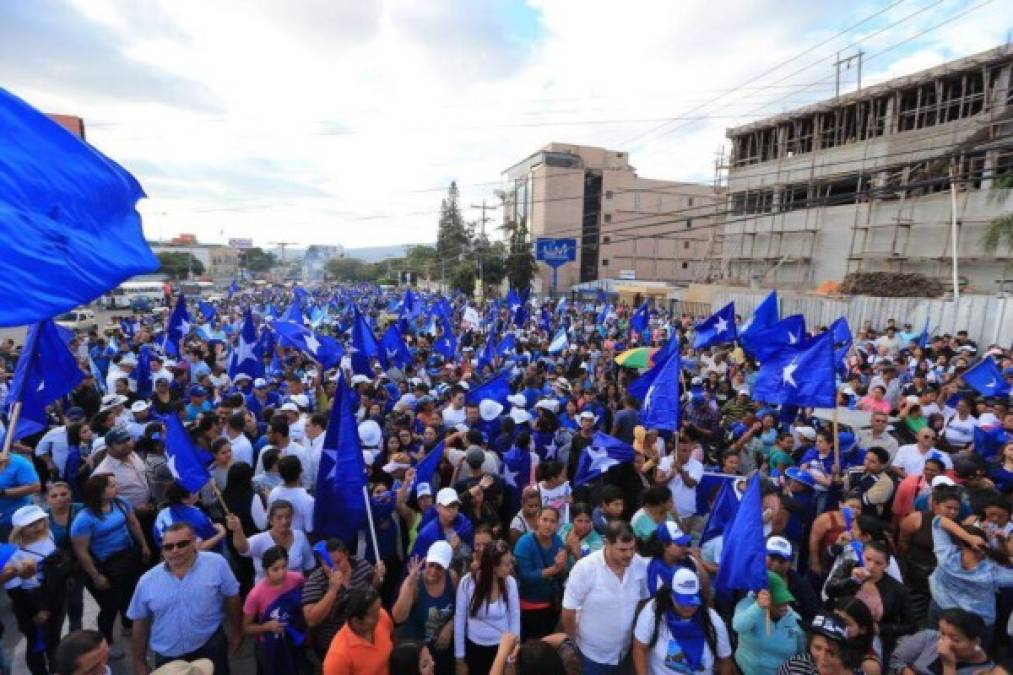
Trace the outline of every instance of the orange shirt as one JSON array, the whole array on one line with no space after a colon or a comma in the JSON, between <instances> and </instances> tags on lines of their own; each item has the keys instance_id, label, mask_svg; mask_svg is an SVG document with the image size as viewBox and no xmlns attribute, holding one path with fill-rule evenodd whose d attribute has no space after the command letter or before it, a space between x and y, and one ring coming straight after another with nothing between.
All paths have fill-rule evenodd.
<instances>
[{"instance_id":1,"label":"orange shirt","mask_svg":"<svg viewBox=\"0 0 1013 675\"><path fill-rule=\"evenodd\" d=\"M389 660L393 647L392 637L393 629L392 619L386 611L380 608L380 616L373 637L373 642L369 643L353 632L346 623L335 636L327 652L323 666L323 675L389 675Z\"/></svg>"}]
</instances>

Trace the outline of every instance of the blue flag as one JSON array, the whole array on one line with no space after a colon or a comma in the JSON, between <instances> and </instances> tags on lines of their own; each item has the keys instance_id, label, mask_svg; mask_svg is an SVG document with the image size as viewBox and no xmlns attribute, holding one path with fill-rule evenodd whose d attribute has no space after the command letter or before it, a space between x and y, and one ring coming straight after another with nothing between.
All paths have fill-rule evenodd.
<instances>
[{"instance_id":1,"label":"blue flag","mask_svg":"<svg viewBox=\"0 0 1013 675\"><path fill-rule=\"evenodd\" d=\"M229 376L234 379L236 375L243 373L254 379L263 376L263 366L257 353L258 338L251 312L248 307L244 313L242 327L238 336L236 347L229 365Z\"/></svg>"},{"instance_id":2,"label":"blue flag","mask_svg":"<svg viewBox=\"0 0 1013 675\"><path fill-rule=\"evenodd\" d=\"M613 437L601 432L595 432L591 444L584 449L579 459L577 470L574 479L574 486L584 485L599 478L614 466L633 461L635 452L632 447Z\"/></svg>"},{"instance_id":3,"label":"blue flag","mask_svg":"<svg viewBox=\"0 0 1013 675\"><path fill-rule=\"evenodd\" d=\"M445 316L441 316L441 334L434 343L433 349L440 354L446 359L450 360L455 358L457 350L457 340L455 336L451 324Z\"/></svg>"},{"instance_id":4,"label":"blue flag","mask_svg":"<svg viewBox=\"0 0 1013 675\"><path fill-rule=\"evenodd\" d=\"M266 607L260 620L264 622L272 620L282 623L286 628L282 634L266 633L261 636L259 645L261 649L258 659L266 671L275 675L298 675L301 671L302 660L301 654L305 640L307 628L302 607L302 587L299 586L279 595ZM329 559L329 554L324 553L322 557Z\"/></svg>"},{"instance_id":5,"label":"blue flag","mask_svg":"<svg viewBox=\"0 0 1013 675\"><path fill-rule=\"evenodd\" d=\"M734 303L729 303L714 314L696 326L693 349L701 349L716 344L731 342L737 338Z\"/></svg>"},{"instance_id":6,"label":"blue flag","mask_svg":"<svg viewBox=\"0 0 1013 675\"><path fill-rule=\"evenodd\" d=\"M516 341L513 333L509 333L502 338L496 347L496 356L502 358L514 352L516 348Z\"/></svg>"},{"instance_id":7,"label":"blue flag","mask_svg":"<svg viewBox=\"0 0 1013 675\"><path fill-rule=\"evenodd\" d=\"M181 292L167 323L164 339L164 350L167 355L176 358L181 356L180 342L190 333L192 326L191 318L187 309L185 295Z\"/></svg>"},{"instance_id":8,"label":"blue flag","mask_svg":"<svg viewBox=\"0 0 1013 675\"><path fill-rule=\"evenodd\" d=\"M805 318L801 315L792 315L763 328L757 329L739 336L743 347L761 363L771 358L784 349L800 344L805 336Z\"/></svg>"},{"instance_id":9,"label":"blue flag","mask_svg":"<svg viewBox=\"0 0 1013 675\"><path fill-rule=\"evenodd\" d=\"M631 333L643 334L647 329L649 321L649 302L646 299L634 313L630 319L629 326Z\"/></svg>"},{"instance_id":10,"label":"blue flag","mask_svg":"<svg viewBox=\"0 0 1013 675\"><path fill-rule=\"evenodd\" d=\"M833 322L828 330L833 335L834 353L834 366L837 372L843 376L846 374L847 369L846 358L853 342L853 337L848 323L845 317L842 316Z\"/></svg>"},{"instance_id":11,"label":"blue flag","mask_svg":"<svg viewBox=\"0 0 1013 675\"><path fill-rule=\"evenodd\" d=\"M549 345L547 350L549 354L558 354L569 345L567 333L565 328L560 328Z\"/></svg>"},{"instance_id":12,"label":"blue flag","mask_svg":"<svg viewBox=\"0 0 1013 675\"><path fill-rule=\"evenodd\" d=\"M373 372L371 365L372 359L380 357L380 346L372 330L361 311L355 305L354 310L354 320L352 328L352 343L351 361L353 373L373 377Z\"/></svg>"},{"instance_id":13,"label":"blue flag","mask_svg":"<svg viewBox=\"0 0 1013 675\"><path fill-rule=\"evenodd\" d=\"M227 299L231 300L234 295L239 292L240 288L235 278L230 285L227 292Z\"/></svg>"},{"instance_id":14,"label":"blue flag","mask_svg":"<svg viewBox=\"0 0 1013 675\"><path fill-rule=\"evenodd\" d=\"M755 309L751 318L745 327L739 331L740 338L750 337L754 333L766 329L778 322L779 318L779 308L777 292L773 289L760 303Z\"/></svg>"},{"instance_id":15,"label":"blue flag","mask_svg":"<svg viewBox=\"0 0 1013 675\"><path fill-rule=\"evenodd\" d=\"M15 96L0 87L0 257L5 267L0 279L0 326L20 326L40 321L88 303L136 275L155 272L160 264L145 240L135 204L145 193L132 175L100 152Z\"/></svg>"},{"instance_id":16,"label":"blue flag","mask_svg":"<svg viewBox=\"0 0 1013 675\"><path fill-rule=\"evenodd\" d=\"M641 422L646 429L659 429L673 431L678 430L680 419L680 382L681 360L678 349L668 356L643 398Z\"/></svg>"},{"instance_id":17,"label":"blue flag","mask_svg":"<svg viewBox=\"0 0 1013 675\"><path fill-rule=\"evenodd\" d=\"M487 380L479 386L472 389L466 393L466 402L473 405L478 405L483 399L490 399L496 401L505 406L508 405L507 397L511 394L509 383L508 372L504 371Z\"/></svg>"},{"instance_id":18,"label":"blue flag","mask_svg":"<svg viewBox=\"0 0 1013 675\"><path fill-rule=\"evenodd\" d=\"M733 519L739 508L739 500L735 493L734 480L727 480L722 482L716 498L713 505L710 509L709 515L700 540L701 546L704 542L724 534L726 529Z\"/></svg>"},{"instance_id":19,"label":"blue flag","mask_svg":"<svg viewBox=\"0 0 1013 675\"><path fill-rule=\"evenodd\" d=\"M8 394L7 403L12 405L17 401L21 401L21 411L12 439L17 440L45 429L47 425L46 406L65 395L77 386L83 378L83 374L74 356L69 350L54 322L49 319L29 326L23 348L18 360Z\"/></svg>"},{"instance_id":20,"label":"blue flag","mask_svg":"<svg viewBox=\"0 0 1013 675\"><path fill-rule=\"evenodd\" d=\"M217 315L215 308L209 303L205 301L198 301L198 307L206 322L210 322L214 320Z\"/></svg>"},{"instance_id":21,"label":"blue flag","mask_svg":"<svg viewBox=\"0 0 1013 675\"><path fill-rule=\"evenodd\" d=\"M496 346L494 336L490 333L487 337L482 350L477 358L476 369L479 370L487 366L492 367L496 356Z\"/></svg>"},{"instance_id":22,"label":"blue flag","mask_svg":"<svg viewBox=\"0 0 1013 675\"><path fill-rule=\"evenodd\" d=\"M343 356L343 351L339 343L331 337L319 335L299 324L292 322L278 320L274 322L274 328L283 342L307 354L326 368L335 367Z\"/></svg>"},{"instance_id":23,"label":"blue flag","mask_svg":"<svg viewBox=\"0 0 1013 675\"><path fill-rule=\"evenodd\" d=\"M973 443L975 452L987 461L999 455L1009 436L1002 427L987 428L975 427Z\"/></svg>"},{"instance_id":24,"label":"blue flag","mask_svg":"<svg viewBox=\"0 0 1013 675\"><path fill-rule=\"evenodd\" d=\"M991 356L987 356L977 364L963 373L962 378L966 384L985 397L1008 396L1010 392L1010 386L1004 377L1002 372Z\"/></svg>"},{"instance_id":25,"label":"blue flag","mask_svg":"<svg viewBox=\"0 0 1013 675\"><path fill-rule=\"evenodd\" d=\"M767 588L766 547L763 526L761 485L762 477L755 474L750 481L734 517L725 531L720 565L715 581L715 588L719 593L737 590L758 591Z\"/></svg>"},{"instance_id":26,"label":"blue flag","mask_svg":"<svg viewBox=\"0 0 1013 675\"><path fill-rule=\"evenodd\" d=\"M645 372L628 386L628 393L638 399L643 400L646 396L649 389L666 363L668 358L673 352L679 353L680 346L677 334L673 335L659 351L655 353L653 357L654 365L649 370Z\"/></svg>"},{"instance_id":27,"label":"blue flag","mask_svg":"<svg viewBox=\"0 0 1013 675\"><path fill-rule=\"evenodd\" d=\"M804 351L784 350L760 367L753 389L753 399L769 403L828 408L834 407L836 390L834 361L833 334L828 331L814 340Z\"/></svg>"},{"instance_id":28,"label":"blue flag","mask_svg":"<svg viewBox=\"0 0 1013 675\"><path fill-rule=\"evenodd\" d=\"M166 431L165 447L167 459L165 464L177 482L190 492L198 492L211 478L207 467L210 462L209 454L196 446L180 421L178 416L170 413L162 418Z\"/></svg>"},{"instance_id":29,"label":"blue flag","mask_svg":"<svg viewBox=\"0 0 1013 675\"><path fill-rule=\"evenodd\" d=\"M303 322L303 312L300 299L296 295L290 305L286 310L282 318L283 320L296 323L302 326Z\"/></svg>"},{"instance_id":30,"label":"blue flag","mask_svg":"<svg viewBox=\"0 0 1013 675\"><path fill-rule=\"evenodd\" d=\"M444 442L440 440L415 467L416 471L412 492L414 493L418 485L427 483L433 489L432 480L437 470L444 452Z\"/></svg>"},{"instance_id":31,"label":"blue flag","mask_svg":"<svg viewBox=\"0 0 1013 675\"><path fill-rule=\"evenodd\" d=\"M515 445L502 456L503 462L501 475L511 506L511 511L520 507L522 490L531 482L531 458L530 451L525 448L519 448Z\"/></svg>"},{"instance_id":32,"label":"blue flag","mask_svg":"<svg viewBox=\"0 0 1013 675\"><path fill-rule=\"evenodd\" d=\"M146 399L151 396L153 389L153 383L151 371L151 364L152 348L148 345L142 345L139 352L137 367L132 375L134 375L136 380L136 392L141 398Z\"/></svg>"},{"instance_id":33,"label":"blue flag","mask_svg":"<svg viewBox=\"0 0 1013 675\"><path fill-rule=\"evenodd\" d=\"M379 354L380 360L386 370L392 367L403 369L412 363L412 356L402 337L400 330L392 323L384 333L380 341L380 349Z\"/></svg>"},{"instance_id":34,"label":"blue flag","mask_svg":"<svg viewBox=\"0 0 1013 675\"><path fill-rule=\"evenodd\" d=\"M367 516L364 489L367 484L365 463L363 458L353 406L352 393L341 375L326 431L317 479L314 514L314 534L324 537L337 537L350 546L355 546L359 529L365 524Z\"/></svg>"}]
</instances>

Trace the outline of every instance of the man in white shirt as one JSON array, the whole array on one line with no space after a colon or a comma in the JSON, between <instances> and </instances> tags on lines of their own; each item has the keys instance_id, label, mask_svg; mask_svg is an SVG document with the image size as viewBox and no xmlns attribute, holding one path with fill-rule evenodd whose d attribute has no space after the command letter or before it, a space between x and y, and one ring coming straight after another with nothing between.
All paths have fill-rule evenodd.
<instances>
[{"instance_id":1,"label":"man in white shirt","mask_svg":"<svg viewBox=\"0 0 1013 675\"><path fill-rule=\"evenodd\" d=\"M901 479L908 475L916 475L921 474L926 459L933 457L940 459L948 470L952 468L952 461L948 455L934 448L935 432L928 426L918 432L916 443L900 447L893 459L891 464Z\"/></svg>"},{"instance_id":2,"label":"man in white shirt","mask_svg":"<svg viewBox=\"0 0 1013 675\"><path fill-rule=\"evenodd\" d=\"M877 339L874 344L878 350L885 347L886 354L892 358L896 357L901 347L901 341L896 334L896 329L892 326L888 326L885 334Z\"/></svg>"},{"instance_id":3,"label":"man in white shirt","mask_svg":"<svg viewBox=\"0 0 1013 675\"><path fill-rule=\"evenodd\" d=\"M973 415L970 403L966 399L962 399L957 403L955 411L946 418L943 431L946 440L954 449L961 449L974 443L974 431L979 425L978 419Z\"/></svg>"},{"instance_id":4,"label":"man in white shirt","mask_svg":"<svg viewBox=\"0 0 1013 675\"><path fill-rule=\"evenodd\" d=\"M859 435L858 440L858 444L860 448L881 447L889 453L891 459L896 455L899 445L897 441L887 430L889 416L883 413L874 413L871 417L871 428L862 430Z\"/></svg>"},{"instance_id":5,"label":"man in white shirt","mask_svg":"<svg viewBox=\"0 0 1013 675\"><path fill-rule=\"evenodd\" d=\"M136 391L136 382L130 379L130 375L137 363L136 357L132 353L128 353L123 355L118 355L113 358L113 362L109 367L106 379L106 391L111 392L116 392L116 381L121 378L128 378L128 385L132 391Z\"/></svg>"},{"instance_id":6,"label":"man in white shirt","mask_svg":"<svg viewBox=\"0 0 1013 675\"><path fill-rule=\"evenodd\" d=\"M300 483L303 472L302 465L297 457L289 455L278 460L278 472L284 482L283 486L278 486L272 489L268 497L267 504L269 509L273 502L282 499L291 503L293 507L293 513L292 528L300 530L307 534L313 533L313 516L315 500Z\"/></svg>"},{"instance_id":7,"label":"man in white shirt","mask_svg":"<svg viewBox=\"0 0 1013 675\"><path fill-rule=\"evenodd\" d=\"M305 416L303 415L297 402L292 400L282 405L280 410L286 414L289 425L289 434L292 441L301 445L305 443Z\"/></svg>"},{"instance_id":8,"label":"man in white shirt","mask_svg":"<svg viewBox=\"0 0 1013 675\"><path fill-rule=\"evenodd\" d=\"M584 673L624 672L623 667L629 669L632 632L639 602L649 597L646 581L647 560L636 554L636 540L633 532L625 522L613 521L606 528L604 548L579 560L571 570L562 602L562 623L564 630L580 649Z\"/></svg>"},{"instance_id":9,"label":"man in white shirt","mask_svg":"<svg viewBox=\"0 0 1013 675\"><path fill-rule=\"evenodd\" d=\"M228 440L231 447L234 460L244 462L252 467L253 465L253 450L252 445L244 433L245 421L245 415L241 412L230 414L225 430L225 436Z\"/></svg>"},{"instance_id":10,"label":"man in white shirt","mask_svg":"<svg viewBox=\"0 0 1013 675\"><path fill-rule=\"evenodd\" d=\"M655 479L657 483L666 483L672 494L674 504L684 530L692 534L697 523L700 519L696 517L696 488L704 473L704 465L692 457L693 443L680 441L676 453L664 457L660 460Z\"/></svg>"},{"instance_id":11,"label":"man in white shirt","mask_svg":"<svg viewBox=\"0 0 1013 675\"><path fill-rule=\"evenodd\" d=\"M263 462L264 451L271 448L278 449L280 458L289 455L298 457L302 466L309 466L308 454L303 447L291 441L289 437L289 426L287 420L275 418L271 421L267 433L267 437L269 444L262 449L259 455L255 469L255 477L264 473ZM309 478L304 471L301 482L304 487L310 488Z\"/></svg>"},{"instance_id":12,"label":"man in white shirt","mask_svg":"<svg viewBox=\"0 0 1013 675\"><path fill-rule=\"evenodd\" d=\"M457 425L466 423L467 417L465 409L465 393L459 386L455 386L451 394L451 398L449 406L442 411L442 416L444 421L444 425L448 427L453 427Z\"/></svg>"},{"instance_id":13,"label":"man in white shirt","mask_svg":"<svg viewBox=\"0 0 1013 675\"><path fill-rule=\"evenodd\" d=\"M327 414L319 412L309 416L305 427L306 447L310 464L306 469L309 475L310 485L315 487L325 438L326 425L328 420Z\"/></svg>"}]
</instances>

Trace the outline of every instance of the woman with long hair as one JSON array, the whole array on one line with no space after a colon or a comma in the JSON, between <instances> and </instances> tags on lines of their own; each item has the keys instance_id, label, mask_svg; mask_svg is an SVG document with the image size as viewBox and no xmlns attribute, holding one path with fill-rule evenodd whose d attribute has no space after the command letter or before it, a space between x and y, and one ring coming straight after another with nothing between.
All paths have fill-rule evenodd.
<instances>
[{"instance_id":1,"label":"woman with long hair","mask_svg":"<svg viewBox=\"0 0 1013 675\"><path fill-rule=\"evenodd\" d=\"M987 627L980 616L958 608L940 611L937 629L926 629L905 638L899 643L890 660L890 672L917 675L935 675L939 673L954 673L959 675L995 672L990 670L995 665L984 647L987 637Z\"/></svg>"},{"instance_id":2,"label":"woman with long hair","mask_svg":"<svg viewBox=\"0 0 1013 675\"><path fill-rule=\"evenodd\" d=\"M238 517L243 531L252 534L260 532L266 525L266 514L263 497L254 490L252 482L253 468L245 462L235 462L229 469L225 488L222 492L223 500L231 513ZM245 596L253 586L255 574L252 559L238 554L231 537L226 537L227 546L234 571L240 584L241 596Z\"/></svg>"},{"instance_id":3,"label":"woman with long hair","mask_svg":"<svg viewBox=\"0 0 1013 675\"><path fill-rule=\"evenodd\" d=\"M634 668L637 675L660 675L680 670L693 673L729 675L733 674L732 650L727 628L716 611L702 604L699 577L691 570L683 568L675 572L672 585L662 584L654 598L641 608L636 619L631 650Z\"/></svg>"},{"instance_id":4,"label":"woman with long hair","mask_svg":"<svg viewBox=\"0 0 1013 675\"><path fill-rule=\"evenodd\" d=\"M927 618L931 594L929 588L929 578L937 564L934 548L932 529L932 522L935 516L942 515L956 521L961 507L960 488L948 485L940 485L932 489L929 502L930 512L915 510L908 514L901 522L898 535L898 556L902 564L905 582L911 592L912 610L913 618L918 625L924 625Z\"/></svg>"},{"instance_id":5,"label":"woman with long hair","mask_svg":"<svg viewBox=\"0 0 1013 675\"><path fill-rule=\"evenodd\" d=\"M301 530L293 529L292 524L294 510L292 504L286 500L278 499L270 505L267 518L269 527L266 531L248 537L237 514L226 515L226 526L232 533L233 546L240 555L252 558L257 582L266 575L262 563L263 553L272 546L279 545L287 550L289 570L308 572L316 566L312 550L306 536Z\"/></svg>"},{"instance_id":6,"label":"woman with long hair","mask_svg":"<svg viewBox=\"0 0 1013 675\"><path fill-rule=\"evenodd\" d=\"M478 572L467 574L461 581L457 590L454 629L455 654L458 675L478 675L488 673L496 656L501 634L505 631L520 635L521 625L521 616L517 582L512 575L513 559L509 546L504 541L496 541L484 548Z\"/></svg>"},{"instance_id":7,"label":"woman with long hair","mask_svg":"<svg viewBox=\"0 0 1013 675\"><path fill-rule=\"evenodd\" d=\"M860 599L856 597L839 598L835 605L834 613L847 628L848 642L843 656L845 665L862 675L881 675L883 668L882 660L875 646L877 627L868 606Z\"/></svg>"},{"instance_id":8,"label":"woman with long hair","mask_svg":"<svg viewBox=\"0 0 1013 675\"><path fill-rule=\"evenodd\" d=\"M74 552L86 575L86 585L99 606L97 624L111 649L112 658L119 658L124 654L123 650L113 643L113 627L118 613L126 619L126 613L142 567L152 556L139 522L128 501L118 497L116 478L111 474L99 474L91 476L84 485L82 499L84 507L72 521L71 535Z\"/></svg>"},{"instance_id":9,"label":"woman with long hair","mask_svg":"<svg viewBox=\"0 0 1013 675\"><path fill-rule=\"evenodd\" d=\"M68 453L62 480L68 484L75 498L80 498L82 474L87 473L91 464L89 459L94 435L90 426L84 421L67 425Z\"/></svg>"},{"instance_id":10,"label":"woman with long hair","mask_svg":"<svg viewBox=\"0 0 1013 675\"><path fill-rule=\"evenodd\" d=\"M73 501L70 484L62 481L56 481L49 484L46 493L47 505L46 510L49 521L49 527L57 548L61 550L69 559L73 560L67 584L67 611L71 633L82 628L84 576L74 557L70 533L71 524L78 513L83 507L81 503Z\"/></svg>"},{"instance_id":11,"label":"woman with long hair","mask_svg":"<svg viewBox=\"0 0 1013 675\"><path fill-rule=\"evenodd\" d=\"M522 491L520 511L511 519L509 530L509 540L512 546L525 534L535 530L537 526L538 516L541 509L541 498L538 488L534 486L528 486Z\"/></svg>"},{"instance_id":12,"label":"woman with long hair","mask_svg":"<svg viewBox=\"0 0 1013 675\"><path fill-rule=\"evenodd\" d=\"M517 562L521 609L522 635L524 639L540 638L554 631L560 615L559 601L562 593L562 583L568 570L566 550L557 532L560 517L557 509L551 506L543 506L539 514L536 529L522 536L515 545L514 552Z\"/></svg>"}]
</instances>

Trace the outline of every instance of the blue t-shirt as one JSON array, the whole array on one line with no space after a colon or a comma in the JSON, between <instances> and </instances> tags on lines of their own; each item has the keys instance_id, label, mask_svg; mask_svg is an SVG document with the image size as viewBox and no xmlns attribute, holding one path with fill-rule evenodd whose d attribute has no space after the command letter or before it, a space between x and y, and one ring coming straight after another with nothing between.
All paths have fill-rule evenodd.
<instances>
[{"instance_id":1,"label":"blue t-shirt","mask_svg":"<svg viewBox=\"0 0 1013 675\"><path fill-rule=\"evenodd\" d=\"M0 473L0 488L7 489L21 487L39 482L39 477L30 461L20 455L9 453L9 464ZM10 525L13 514L20 507L32 504L30 496L26 495L19 497L0 497L0 525Z\"/></svg>"},{"instance_id":2,"label":"blue t-shirt","mask_svg":"<svg viewBox=\"0 0 1013 675\"><path fill-rule=\"evenodd\" d=\"M75 517L71 527L71 537L90 535L89 551L93 557L99 560L104 560L116 553L132 546L132 541L125 513L131 510L129 503L118 498L110 511L99 516L86 507Z\"/></svg>"}]
</instances>

